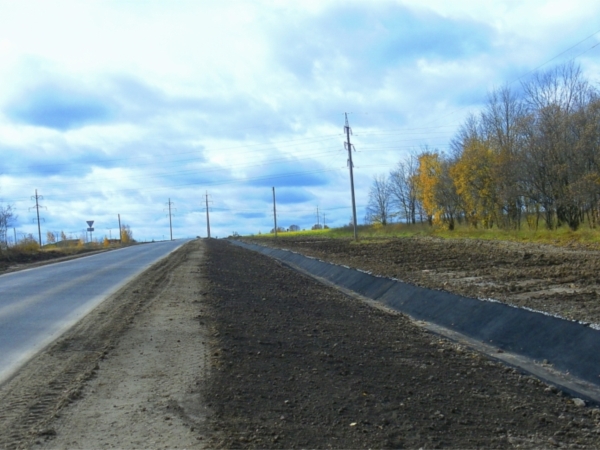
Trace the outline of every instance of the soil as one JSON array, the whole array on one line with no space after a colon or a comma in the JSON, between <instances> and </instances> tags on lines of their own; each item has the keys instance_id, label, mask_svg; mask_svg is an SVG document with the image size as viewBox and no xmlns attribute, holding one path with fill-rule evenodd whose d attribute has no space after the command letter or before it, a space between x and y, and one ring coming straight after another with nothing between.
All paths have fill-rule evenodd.
<instances>
[{"instance_id":1,"label":"soil","mask_svg":"<svg viewBox=\"0 0 600 450\"><path fill-rule=\"evenodd\" d=\"M276 241L269 239L247 239L259 244L285 248L330 262L345 265L429 288L442 290L474 298L493 299L518 306L526 307L570 319L596 324L600 324L600 250L569 249L545 245L495 241L422 237L390 239L372 239L356 243L349 239L314 239L285 237Z\"/></svg>"},{"instance_id":2,"label":"soil","mask_svg":"<svg viewBox=\"0 0 600 450\"><path fill-rule=\"evenodd\" d=\"M209 442L211 448L409 448L540 447L565 446L600 447L600 410L576 407L572 400L534 378L529 377L418 327L405 316L379 310L303 276L262 255L217 241L209 241L205 274L209 280L206 304L210 307L215 333L213 343L213 374L206 389L205 400L213 412L211 422L214 433Z\"/></svg>"},{"instance_id":3,"label":"soil","mask_svg":"<svg viewBox=\"0 0 600 450\"><path fill-rule=\"evenodd\" d=\"M159 448L370 448L475 448L600 447L600 409L586 406L536 379L426 331L403 315L380 310L325 286L262 255L232 245L222 240L198 240L188 243L109 298L67 334L41 353L9 382L0 387L0 448Z\"/></svg>"}]
</instances>

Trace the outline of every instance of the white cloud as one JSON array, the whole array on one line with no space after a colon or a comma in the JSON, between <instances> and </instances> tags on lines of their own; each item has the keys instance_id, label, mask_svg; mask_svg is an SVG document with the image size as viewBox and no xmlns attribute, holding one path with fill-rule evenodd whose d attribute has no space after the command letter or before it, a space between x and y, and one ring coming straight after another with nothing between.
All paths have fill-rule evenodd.
<instances>
[{"instance_id":1,"label":"white cloud","mask_svg":"<svg viewBox=\"0 0 600 450\"><path fill-rule=\"evenodd\" d=\"M178 209L174 218L175 236L205 235L204 196L207 189L212 197L213 235L267 231L272 227L271 185L281 192L281 221L288 227L292 221L306 229L314 223L317 205L333 226L347 223L350 215L349 185L342 131L346 111L354 131L357 203L364 207L373 174L388 172L407 151L426 145L444 150L465 115L481 106L487 91L517 78L596 31L592 18L600 13L600 4L586 0L568 2L529 1L449 2L444 0L376 1L176 1L0 1L0 198L19 207L19 230L33 232L30 197L36 188L45 196L45 227L51 231L83 229L82 221L95 219L98 230L111 228L119 212L140 239L158 239L169 232L164 207L170 197ZM599 41L597 35L551 62L559 64L587 50L577 61L596 82L600 71L590 47Z\"/></svg>"}]
</instances>

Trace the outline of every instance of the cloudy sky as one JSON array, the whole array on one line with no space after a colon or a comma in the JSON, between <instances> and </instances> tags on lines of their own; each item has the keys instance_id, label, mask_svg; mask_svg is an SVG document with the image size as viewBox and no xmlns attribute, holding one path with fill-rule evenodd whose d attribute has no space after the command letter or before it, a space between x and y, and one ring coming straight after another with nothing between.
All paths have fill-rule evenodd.
<instances>
[{"instance_id":1,"label":"cloudy sky","mask_svg":"<svg viewBox=\"0 0 600 450\"><path fill-rule=\"evenodd\" d=\"M95 236L117 236L117 213L139 241L169 238L168 201L172 202L173 237L206 236L206 193L209 203L212 236L267 232L273 227L272 186L276 189L279 226L309 228L318 221L334 227L349 223L351 216L347 154L343 145L344 112L348 114L353 133L356 194L359 222L363 219L373 175L389 172L408 152L427 146L444 151L466 115L479 110L489 90L525 79L533 70L575 60L592 83L600 82L600 3L596 0L478 0L332 1L324 0L146 0L26 1L0 0L0 203L14 205L17 212L16 233L37 233L33 195L40 194L42 229L78 237L86 227L86 220L94 220Z\"/></svg>"}]
</instances>

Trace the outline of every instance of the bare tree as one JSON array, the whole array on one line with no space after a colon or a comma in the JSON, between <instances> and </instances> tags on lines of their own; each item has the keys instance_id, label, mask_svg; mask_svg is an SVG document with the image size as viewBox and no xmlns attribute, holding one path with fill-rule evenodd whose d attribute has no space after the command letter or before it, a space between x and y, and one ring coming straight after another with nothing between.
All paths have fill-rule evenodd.
<instances>
[{"instance_id":1,"label":"bare tree","mask_svg":"<svg viewBox=\"0 0 600 450\"><path fill-rule=\"evenodd\" d=\"M390 183L384 174L374 176L372 185L369 192L369 200L367 208L367 214L371 223L379 223L384 226L387 225L391 218L391 206Z\"/></svg>"},{"instance_id":2,"label":"bare tree","mask_svg":"<svg viewBox=\"0 0 600 450\"><path fill-rule=\"evenodd\" d=\"M524 83L525 101L528 107L527 136L526 160L531 183L545 213L546 226L552 229L566 222L572 230L577 229L584 218L584 202L580 181L586 178L588 163L578 149L584 130L582 126L586 121L576 120L585 116L585 111L594 95L593 90L583 77L580 68L572 62L535 75L531 81Z\"/></svg>"},{"instance_id":3,"label":"bare tree","mask_svg":"<svg viewBox=\"0 0 600 450\"><path fill-rule=\"evenodd\" d=\"M12 224L17 217L14 211L14 206L9 204L5 206L0 205L0 243L6 245L7 245L7 233L8 229Z\"/></svg>"},{"instance_id":4,"label":"bare tree","mask_svg":"<svg viewBox=\"0 0 600 450\"><path fill-rule=\"evenodd\" d=\"M418 208L417 190L416 175L418 167L418 155L411 153L406 160L399 162L395 170L391 171L388 183L389 193L391 196L392 205L396 207L399 211L399 215L408 223L416 224Z\"/></svg>"}]
</instances>

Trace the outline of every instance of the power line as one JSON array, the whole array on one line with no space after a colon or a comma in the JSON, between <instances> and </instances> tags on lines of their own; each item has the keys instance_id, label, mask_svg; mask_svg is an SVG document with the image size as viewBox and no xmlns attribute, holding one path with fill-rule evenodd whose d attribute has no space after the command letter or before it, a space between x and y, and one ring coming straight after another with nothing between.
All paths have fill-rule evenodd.
<instances>
[{"instance_id":1,"label":"power line","mask_svg":"<svg viewBox=\"0 0 600 450\"><path fill-rule=\"evenodd\" d=\"M531 70L525 73L511 81L506 84L509 85L515 82L538 70L571 50L576 47L580 44L593 37L597 34L600 33L600 29L590 35L553 57ZM600 43L595 44L595 45L571 59L571 60L592 49L600 44Z\"/></svg>"}]
</instances>

